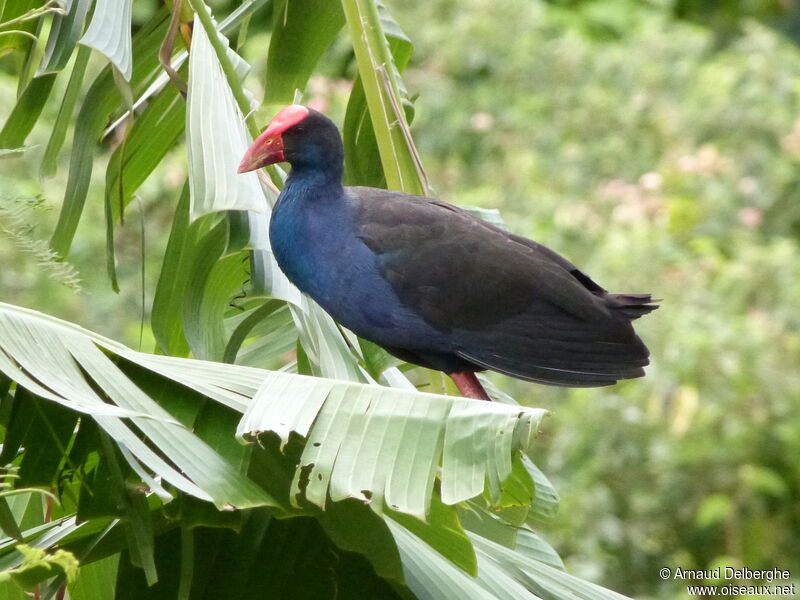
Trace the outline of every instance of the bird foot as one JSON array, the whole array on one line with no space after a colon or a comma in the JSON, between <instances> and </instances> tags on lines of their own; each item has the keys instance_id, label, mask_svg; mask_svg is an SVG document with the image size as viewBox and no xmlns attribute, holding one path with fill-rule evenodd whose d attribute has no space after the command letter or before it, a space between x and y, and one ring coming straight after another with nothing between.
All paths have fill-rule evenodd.
<instances>
[{"instance_id":1,"label":"bird foot","mask_svg":"<svg viewBox=\"0 0 800 600\"><path fill-rule=\"evenodd\" d=\"M468 371L462 372L454 372L449 374L462 396L469 398L490 401L492 400L477 378L474 372Z\"/></svg>"}]
</instances>

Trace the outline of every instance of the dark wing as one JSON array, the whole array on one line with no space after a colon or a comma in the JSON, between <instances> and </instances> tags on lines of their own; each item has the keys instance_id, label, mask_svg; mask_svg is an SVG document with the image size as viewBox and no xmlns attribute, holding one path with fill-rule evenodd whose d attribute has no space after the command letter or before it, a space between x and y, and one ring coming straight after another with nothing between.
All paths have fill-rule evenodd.
<instances>
[{"instance_id":1,"label":"dark wing","mask_svg":"<svg viewBox=\"0 0 800 600\"><path fill-rule=\"evenodd\" d=\"M629 320L653 309L648 296L611 296L567 260L536 242L512 235L449 204L427 198L364 188L351 188L361 239L376 255L381 272L401 300L434 327L449 332L454 352L478 366L541 382L565 385L602 385L643 374L641 367L647 363L647 349L635 334Z\"/></svg>"}]
</instances>

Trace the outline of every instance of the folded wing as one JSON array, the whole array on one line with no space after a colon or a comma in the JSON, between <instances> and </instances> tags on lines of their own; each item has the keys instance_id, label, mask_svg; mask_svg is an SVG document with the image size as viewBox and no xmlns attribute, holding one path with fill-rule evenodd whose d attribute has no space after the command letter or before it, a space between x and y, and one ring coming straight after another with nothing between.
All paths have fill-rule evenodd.
<instances>
[{"instance_id":1,"label":"folded wing","mask_svg":"<svg viewBox=\"0 0 800 600\"><path fill-rule=\"evenodd\" d=\"M630 321L656 308L648 294L610 294L558 254L537 243L501 230L447 203L422 197L403 195L400 201L393 192L352 188L360 238L375 253L381 273L403 303L436 328L447 332L452 346L436 350L453 353L479 368L487 368L531 381L573 387L610 385L621 379L643 376L643 366L648 365L648 350L635 333Z\"/></svg>"}]
</instances>

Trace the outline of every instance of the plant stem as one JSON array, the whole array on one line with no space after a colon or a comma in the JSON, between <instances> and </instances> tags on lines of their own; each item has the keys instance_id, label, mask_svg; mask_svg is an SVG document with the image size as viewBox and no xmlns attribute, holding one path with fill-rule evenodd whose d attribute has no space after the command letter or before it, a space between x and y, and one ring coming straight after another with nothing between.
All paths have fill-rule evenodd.
<instances>
[{"instance_id":1,"label":"plant stem","mask_svg":"<svg viewBox=\"0 0 800 600\"><path fill-rule=\"evenodd\" d=\"M8 21L0 23L0 27L4 28L13 25L38 18L49 13L55 13L61 15L66 15L66 11L58 5L56 1L51 1L44 6L32 9L21 15Z\"/></svg>"},{"instance_id":2,"label":"plant stem","mask_svg":"<svg viewBox=\"0 0 800 600\"><path fill-rule=\"evenodd\" d=\"M405 116L400 108L398 86L394 73L393 58L387 42L375 0L341 0L350 34L373 128L388 188L412 193L423 194L427 191L425 182L411 143Z\"/></svg>"}]
</instances>

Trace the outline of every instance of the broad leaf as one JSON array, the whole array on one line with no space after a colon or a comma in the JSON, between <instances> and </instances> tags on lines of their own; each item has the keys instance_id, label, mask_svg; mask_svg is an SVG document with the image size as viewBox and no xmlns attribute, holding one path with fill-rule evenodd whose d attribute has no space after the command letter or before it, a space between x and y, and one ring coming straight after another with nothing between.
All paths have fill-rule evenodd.
<instances>
[{"instance_id":1,"label":"broad leaf","mask_svg":"<svg viewBox=\"0 0 800 600\"><path fill-rule=\"evenodd\" d=\"M438 497L434 496L430 511L425 522L412 516L394 511L387 511L388 517L398 523L425 542L440 554L446 557L454 564L472 576L477 575L477 559L472 545L459 520L457 509L452 506L444 505Z\"/></svg>"},{"instance_id":2,"label":"broad leaf","mask_svg":"<svg viewBox=\"0 0 800 600\"><path fill-rule=\"evenodd\" d=\"M236 433L241 436L272 430L287 442L292 431L308 439L294 483L293 496L303 491L310 502L324 506L328 494L334 500L352 497L368 501L380 512L384 502L389 508L424 518L429 510L435 474L441 463L442 497L447 504L454 504L483 493L486 480L499 486L511 472L511 457L517 449L526 448L544 413L541 409L520 408L452 397L279 373L269 373L247 411ZM505 461L498 455L504 450L509 453ZM300 484L307 479L304 489Z\"/></svg>"},{"instance_id":3,"label":"broad leaf","mask_svg":"<svg viewBox=\"0 0 800 600\"><path fill-rule=\"evenodd\" d=\"M97 0L90 25L80 43L93 48L106 56L113 65L122 75L126 81L131 82L133 67L133 53L131 37L131 20L132 0Z\"/></svg>"},{"instance_id":4,"label":"broad leaf","mask_svg":"<svg viewBox=\"0 0 800 600\"><path fill-rule=\"evenodd\" d=\"M470 534L479 558L479 570L496 570L532 591L539 597L546 600L630 600L624 596L568 574L558 568L532 558L529 554L517 552L474 534Z\"/></svg>"},{"instance_id":5,"label":"broad leaf","mask_svg":"<svg viewBox=\"0 0 800 600\"><path fill-rule=\"evenodd\" d=\"M476 598L494 600L628 600L623 596L582 580L533 557L528 553L518 552L474 534L470 533L469 537L474 544L478 562L477 577L471 578L429 547L416 535L389 520L389 526L396 541L403 561L406 583L418 598L425 600Z\"/></svg>"},{"instance_id":6,"label":"broad leaf","mask_svg":"<svg viewBox=\"0 0 800 600\"><path fill-rule=\"evenodd\" d=\"M278 0L273 7L273 30L270 42L267 65L264 102L269 103L292 103L296 89L303 90L314 68L322 55L329 47L344 24L344 16L340 2L328 0Z\"/></svg>"},{"instance_id":7,"label":"broad leaf","mask_svg":"<svg viewBox=\"0 0 800 600\"><path fill-rule=\"evenodd\" d=\"M376 519L382 517L396 543L407 585L418 598L551 598L555 600L619 600L623 597L564 573L551 548L523 525L516 536L515 550L468 531L465 537L454 510L439 501L432 487L440 464L442 495L449 489L451 503L491 490L495 480L501 500L506 485L519 486L508 476L516 450L525 448L543 414L543 410L260 370L241 366L143 354L78 327L31 311L0 303L0 345L5 375L37 396L81 411L97 422L136 472L155 490L159 487L151 473L195 496L223 504L279 506L262 491L164 410L134 379L145 380L130 369L120 370L115 361L123 360L151 372L154 384L160 378L181 384L245 415L237 430L241 435L269 431L305 445L291 451L298 464L292 494L303 491L312 502L351 497L367 503ZM120 531L104 538L115 522L96 518L79 525L69 517L22 531L23 538L38 547L98 548L98 558L120 551ZM336 520L345 503L329 503L321 524L337 543L367 554L380 537L356 536ZM171 526L159 512L142 512L143 506L127 511L129 519L152 519L155 539ZM16 540L0 541L0 569L18 567L22 559L11 552ZM191 418L197 432L215 446L226 434ZM288 488L291 466L282 463L263 472ZM118 418L104 413L124 409L139 431L136 435ZM157 541L152 555L159 579L170 576L171 562L162 571ZM393 572L391 552L372 564L386 575ZM140 536L133 546L147 553L147 537ZM135 490L131 490L133 502L145 499ZM272 455L258 452L261 462Z\"/></svg>"},{"instance_id":8,"label":"broad leaf","mask_svg":"<svg viewBox=\"0 0 800 600\"><path fill-rule=\"evenodd\" d=\"M184 305L183 326L185 334L194 355L198 358L221 361L224 356L227 339L223 318L230 302L236 291L242 288L247 277L243 257L240 253L230 254L223 257L228 243L228 222L223 220L198 243L187 283L187 292Z\"/></svg>"},{"instance_id":9,"label":"broad leaf","mask_svg":"<svg viewBox=\"0 0 800 600\"><path fill-rule=\"evenodd\" d=\"M266 366L273 363L276 358L294 349L297 341L297 332L294 326L289 308L285 303L275 300L269 300L235 318L236 324L225 349L224 362L234 362L254 366ZM234 319L229 318L226 324L233 324ZM251 343L245 343L251 337Z\"/></svg>"},{"instance_id":10,"label":"broad leaf","mask_svg":"<svg viewBox=\"0 0 800 600\"><path fill-rule=\"evenodd\" d=\"M242 507L274 503L266 493L242 476L207 445L180 424L131 381L98 347L95 340L74 326L5 304L0 305L0 368L6 375L36 395L90 415L117 444L124 447L144 465L180 489L200 498L213 501L219 506L228 505ZM164 453L166 460L147 446L117 415L134 416L133 421L141 432ZM92 387L97 385L113 404L107 404ZM167 460L172 462L177 468L170 466Z\"/></svg>"},{"instance_id":11,"label":"broad leaf","mask_svg":"<svg viewBox=\"0 0 800 600\"><path fill-rule=\"evenodd\" d=\"M523 463L530 476L534 483L535 489L535 493L531 509L531 516L540 519L548 519L553 517L557 513L559 502L559 497L557 492L548 479L535 464L526 457L523 457Z\"/></svg>"},{"instance_id":12,"label":"broad leaf","mask_svg":"<svg viewBox=\"0 0 800 600\"><path fill-rule=\"evenodd\" d=\"M334 500L353 497L371 501L378 511L384 501L389 508L424 518L428 511L436 472L440 465L444 501L451 505L482 493L486 481L504 482L508 474L497 454L506 447L509 473L513 451L526 448L545 411L381 387L224 365L141 354L60 321L0 303L0 347L8 353L4 373L35 394L89 414L149 468L199 497L209 496L236 505L265 502L232 476L205 448L110 361L99 347L215 398L245 414L236 432L241 436L266 431L276 432L286 443L292 431L308 439L295 480L295 492L299 491L300 476L306 465L311 469L305 496L321 506L329 493ZM133 415L135 424L196 483L191 485L130 437L125 427L109 414L117 410ZM89 377L114 404L103 403L83 378ZM29 350L34 342L47 350L34 353ZM510 440L500 445L485 442L497 438ZM452 481L472 481L468 486L456 486ZM177 448L165 438L184 442ZM255 396L245 411L248 396ZM184 367L196 365L194 373Z\"/></svg>"},{"instance_id":13,"label":"broad leaf","mask_svg":"<svg viewBox=\"0 0 800 600\"><path fill-rule=\"evenodd\" d=\"M82 565L75 583L69 587L69 593L71 600L94 600L113 597L114 588L119 560L119 555L114 555L105 559L91 563Z\"/></svg>"},{"instance_id":14,"label":"broad leaf","mask_svg":"<svg viewBox=\"0 0 800 600\"><path fill-rule=\"evenodd\" d=\"M468 575L435 551L431 547L405 528L391 520L386 520L400 552L406 583L416 597L422 600L463 600L467 597L471 600L522 600L526 599L535 600L535 596L528 594L522 586L517 586L516 595L495 594L481 586L480 581Z\"/></svg>"},{"instance_id":15,"label":"broad leaf","mask_svg":"<svg viewBox=\"0 0 800 600\"><path fill-rule=\"evenodd\" d=\"M249 210L261 213L266 212L266 205L257 174L253 172L242 175L236 173L239 162L250 142L244 123L244 118L237 105L207 34L203 27L195 27L189 62L189 78L186 127L189 157L190 189L190 212L192 222L208 213L226 210Z\"/></svg>"}]
</instances>

